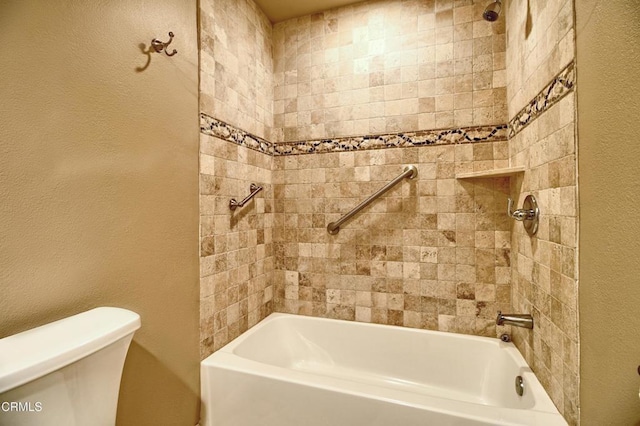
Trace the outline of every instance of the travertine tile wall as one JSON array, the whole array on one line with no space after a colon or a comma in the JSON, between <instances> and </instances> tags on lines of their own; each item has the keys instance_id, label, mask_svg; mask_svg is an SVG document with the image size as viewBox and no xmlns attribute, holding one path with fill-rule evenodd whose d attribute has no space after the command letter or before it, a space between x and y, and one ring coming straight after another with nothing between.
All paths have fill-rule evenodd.
<instances>
[{"instance_id":1,"label":"travertine tile wall","mask_svg":"<svg viewBox=\"0 0 640 426\"><path fill-rule=\"evenodd\" d=\"M513 257L512 282L513 309L518 312L532 313L536 325L532 331L513 328L514 340L558 408L570 424L579 424L579 349L577 288L578 284L577 243L578 232L576 140L575 123L575 95L571 90L556 103L545 101L550 93L567 88L557 83L551 91L548 84L574 59L573 2L569 0L557 0L542 2L530 2L523 0L514 0L507 3L507 75L510 119L517 118L519 110L543 91L539 104L541 112L537 119L533 119L509 140L511 165L527 167L524 176L512 183L512 196L519 199L519 207L525 195L532 193L537 197L542 215L538 234L531 239L520 224L514 224L512 242Z\"/></svg>"},{"instance_id":2,"label":"travertine tile wall","mask_svg":"<svg viewBox=\"0 0 640 426\"><path fill-rule=\"evenodd\" d=\"M550 0L539 2L520 0L511 1L503 3L506 9L504 16L507 28L507 60L508 68L506 76L508 103L508 118L510 119L540 92L575 56L575 36L573 24L573 0Z\"/></svg>"},{"instance_id":3,"label":"travertine tile wall","mask_svg":"<svg viewBox=\"0 0 640 426\"><path fill-rule=\"evenodd\" d=\"M272 157L209 135L201 134L200 161L200 194L201 262L200 323L201 357L204 358L255 324L273 311L273 273L275 263L273 253L273 214ZM265 188L246 205L232 212L229 208L229 199L234 198L240 201L249 194L249 187L252 182Z\"/></svg>"},{"instance_id":4,"label":"travertine tile wall","mask_svg":"<svg viewBox=\"0 0 640 426\"><path fill-rule=\"evenodd\" d=\"M273 157L230 142L202 135L202 327L203 357L228 341L272 310L495 336L494 313L499 309L533 313L537 324L533 331L513 329L515 341L570 424L578 424L577 233L574 96L572 92L543 107L535 119L519 121L509 141L280 156ZM319 138L505 123L527 116L518 114L573 58L572 1L510 1L501 20L491 25L479 19L487 2L462 1L379 1L362 3L278 24L273 31L274 130L270 132L269 106L262 108L264 116L240 105L237 95L216 97L216 80L231 87L238 58L224 42L210 44L202 37L202 111L268 141L269 154L281 152L269 144ZM421 172L417 180L402 183L331 237L325 226L401 172L405 164L416 164ZM504 211L508 194L521 201L531 191L537 196L543 213L539 235L530 239L519 224L506 219ZM227 209L228 198L245 196L252 179L266 186L263 202L234 219ZM455 172L504 167L508 165L527 167L522 178L455 180ZM201 6L202 27L216 25L214 4ZM224 12L256 10L245 2L217 2ZM260 31L256 39L269 46L269 30ZM221 25L230 33L239 20ZM504 21L510 31L505 49ZM267 75L257 83L262 88L271 77Z\"/></svg>"},{"instance_id":5,"label":"travertine tile wall","mask_svg":"<svg viewBox=\"0 0 640 426\"><path fill-rule=\"evenodd\" d=\"M273 293L273 267L272 224L273 190L271 184L272 157L201 133L200 189L201 193L201 274L200 323L201 357L205 357L231 340L271 312ZM273 95L272 24L252 0L204 0L199 3L200 57L200 106L201 112L217 118L262 138L270 138L273 121ZM228 206L230 198L243 199L248 193L251 182L266 187L249 205L232 213Z\"/></svg>"},{"instance_id":6,"label":"travertine tile wall","mask_svg":"<svg viewBox=\"0 0 640 426\"><path fill-rule=\"evenodd\" d=\"M487 1L381 0L364 2L278 23L273 28L274 66L274 142L381 133L504 123L506 119L506 92L504 19L492 24L481 19Z\"/></svg>"},{"instance_id":7,"label":"travertine tile wall","mask_svg":"<svg viewBox=\"0 0 640 426\"><path fill-rule=\"evenodd\" d=\"M275 297L276 310L300 314L491 336L496 337L495 312L510 308L510 224L503 212L509 190L509 179L455 180L455 171L501 166L507 157L507 141L496 142L278 157L274 159L275 231L274 242L277 282ZM416 179L403 182L343 226L338 235L329 235L325 227L402 172L406 164L415 164L420 172Z\"/></svg>"},{"instance_id":8,"label":"travertine tile wall","mask_svg":"<svg viewBox=\"0 0 640 426\"><path fill-rule=\"evenodd\" d=\"M262 138L270 139L273 122L273 78L272 25L268 19L252 0L203 0L199 2L200 54L200 111L224 121Z\"/></svg>"}]
</instances>

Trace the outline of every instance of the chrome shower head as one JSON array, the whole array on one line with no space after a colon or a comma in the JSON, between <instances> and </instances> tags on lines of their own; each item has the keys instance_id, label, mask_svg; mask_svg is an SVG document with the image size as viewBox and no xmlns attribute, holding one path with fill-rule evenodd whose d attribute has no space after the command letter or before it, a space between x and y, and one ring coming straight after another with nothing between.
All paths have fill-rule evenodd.
<instances>
[{"instance_id":1,"label":"chrome shower head","mask_svg":"<svg viewBox=\"0 0 640 426\"><path fill-rule=\"evenodd\" d=\"M499 16L501 9L501 0L496 0L488 5L485 9L483 13L483 17L486 21L493 22L497 20Z\"/></svg>"}]
</instances>

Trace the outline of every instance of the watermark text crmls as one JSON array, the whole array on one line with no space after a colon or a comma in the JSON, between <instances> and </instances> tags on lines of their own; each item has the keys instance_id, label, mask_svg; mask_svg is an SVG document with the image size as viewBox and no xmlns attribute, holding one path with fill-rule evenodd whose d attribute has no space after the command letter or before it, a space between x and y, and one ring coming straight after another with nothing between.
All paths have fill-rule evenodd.
<instances>
[{"instance_id":1,"label":"watermark text crmls","mask_svg":"<svg viewBox=\"0 0 640 426\"><path fill-rule=\"evenodd\" d=\"M0 403L0 412L41 412L43 409L43 404L40 402L34 402L12 401L4 401Z\"/></svg>"}]
</instances>

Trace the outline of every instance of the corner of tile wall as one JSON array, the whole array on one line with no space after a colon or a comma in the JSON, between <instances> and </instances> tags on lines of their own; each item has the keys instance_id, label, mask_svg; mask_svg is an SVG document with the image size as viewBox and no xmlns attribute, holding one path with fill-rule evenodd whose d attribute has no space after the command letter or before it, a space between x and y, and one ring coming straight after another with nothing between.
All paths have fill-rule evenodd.
<instances>
[{"instance_id":1,"label":"corner of tile wall","mask_svg":"<svg viewBox=\"0 0 640 426\"><path fill-rule=\"evenodd\" d=\"M253 1L217 0L204 0L199 2L200 52L200 111L264 139L272 140L273 114L273 79L272 26L267 17Z\"/></svg>"},{"instance_id":2,"label":"corner of tile wall","mask_svg":"<svg viewBox=\"0 0 640 426\"><path fill-rule=\"evenodd\" d=\"M570 93L511 140L514 148L513 164L527 166L524 179L517 181L512 188L512 197L521 204L525 195L530 193L535 195L541 210L540 226L537 235L532 238L525 233L523 227L516 224L512 239L512 244L515 267L512 272L512 289L514 310L533 314L536 326L533 331L514 330L514 341L538 376L554 402L570 424L577 424L578 398L579 355L577 281L577 232L578 222L577 201L576 142L573 118L565 122L558 118L563 116L561 109L574 109L574 94Z\"/></svg>"},{"instance_id":3,"label":"corner of tile wall","mask_svg":"<svg viewBox=\"0 0 640 426\"><path fill-rule=\"evenodd\" d=\"M265 154L201 133L200 166L200 266L201 270L200 303L200 323L201 357L206 357L273 312L274 286L273 220L274 202L274 192L271 173L273 158ZM230 198L241 199L248 195L250 183L256 183L264 188L255 198L244 206L233 211L229 209Z\"/></svg>"},{"instance_id":4,"label":"corner of tile wall","mask_svg":"<svg viewBox=\"0 0 640 426\"><path fill-rule=\"evenodd\" d=\"M507 67L507 82L510 125L509 145L511 166L525 166L524 178L512 181L511 195L519 207L528 193L536 195L541 212L540 228L536 236L529 237L520 224L515 224L511 245L514 266L511 277L513 306L515 312L532 313L535 325L533 330L513 329L514 342L525 357L558 409L570 425L579 424L579 367L577 230L578 226L577 137L575 129L575 93L573 1L559 0L544 2L528 2L524 0L513 0L508 3L506 17L508 24Z\"/></svg>"}]
</instances>

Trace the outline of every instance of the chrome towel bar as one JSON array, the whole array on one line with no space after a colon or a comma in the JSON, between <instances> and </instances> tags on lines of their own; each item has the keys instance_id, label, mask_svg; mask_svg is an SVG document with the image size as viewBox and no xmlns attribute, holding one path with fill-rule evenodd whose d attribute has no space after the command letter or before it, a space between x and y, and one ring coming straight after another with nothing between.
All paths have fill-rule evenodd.
<instances>
[{"instance_id":1,"label":"chrome towel bar","mask_svg":"<svg viewBox=\"0 0 640 426\"><path fill-rule=\"evenodd\" d=\"M229 205L230 210L234 210L239 207L242 207L250 200L260 191L264 188L253 183L251 183L250 188L251 193L245 198L241 201L239 202L235 199L231 199Z\"/></svg>"},{"instance_id":2,"label":"chrome towel bar","mask_svg":"<svg viewBox=\"0 0 640 426\"><path fill-rule=\"evenodd\" d=\"M418 169L413 165L411 165L406 167L402 173L358 205L338 220L334 222L329 223L327 227L328 234L334 235L338 233L342 224L366 207L386 192L405 178L412 179L416 177L418 173Z\"/></svg>"}]
</instances>

